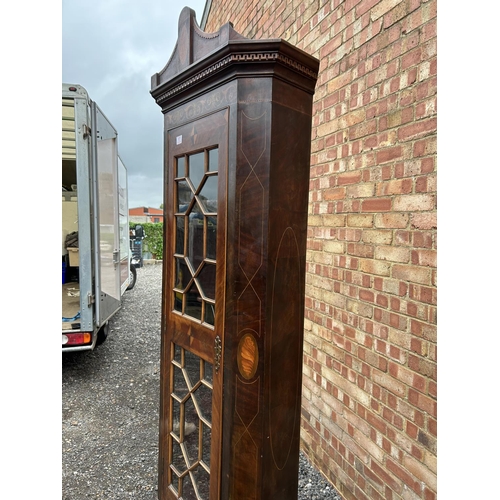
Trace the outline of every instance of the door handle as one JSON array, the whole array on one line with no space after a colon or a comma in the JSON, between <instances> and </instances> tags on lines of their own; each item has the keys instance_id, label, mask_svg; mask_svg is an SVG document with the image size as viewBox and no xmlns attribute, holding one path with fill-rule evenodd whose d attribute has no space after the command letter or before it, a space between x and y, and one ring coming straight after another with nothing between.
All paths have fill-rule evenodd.
<instances>
[{"instance_id":1,"label":"door handle","mask_svg":"<svg viewBox=\"0 0 500 500\"><path fill-rule=\"evenodd\" d=\"M219 335L218 334L215 338L214 347L214 364L216 373L218 373L219 369L220 369L222 350L222 345L221 340Z\"/></svg>"}]
</instances>

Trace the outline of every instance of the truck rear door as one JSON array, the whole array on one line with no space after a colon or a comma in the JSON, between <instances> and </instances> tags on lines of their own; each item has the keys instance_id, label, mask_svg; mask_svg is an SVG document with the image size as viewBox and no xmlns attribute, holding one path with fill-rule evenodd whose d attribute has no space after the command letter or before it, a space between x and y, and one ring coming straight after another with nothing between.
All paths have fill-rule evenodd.
<instances>
[{"instance_id":1,"label":"truck rear door","mask_svg":"<svg viewBox=\"0 0 500 500\"><path fill-rule=\"evenodd\" d=\"M128 188L127 171L120 157L118 157L119 200L119 213L120 235L120 286L122 296L129 284L130 270L130 247L129 226L128 203Z\"/></svg>"},{"instance_id":2,"label":"truck rear door","mask_svg":"<svg viewBox=\"0 0 500 500\"><path fill-rule=\"evenodd\" d=\"M94 189L95 209L94 213L95 261L97 263L95 273L96 293L95 302L97 319L101 327L121 306L120 279L120 257L118 163L117 132L96 104L92 102L93 127L91 132L93 137L93 149Z\"/></svg>"}]
</instances>

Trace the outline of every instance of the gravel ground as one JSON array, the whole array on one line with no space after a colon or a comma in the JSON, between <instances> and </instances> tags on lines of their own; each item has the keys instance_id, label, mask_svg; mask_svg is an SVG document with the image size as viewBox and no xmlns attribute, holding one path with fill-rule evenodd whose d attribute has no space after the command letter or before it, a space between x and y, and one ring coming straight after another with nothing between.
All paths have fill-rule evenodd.
<instances>
[{"instance_id":1,"label":"gravel ground","mask_svg":"<svg viewBox=\"0 0 500 500\"><path fill-rule=\"evenodd\" d=\"M110 332L107 341L92 352L64 353L62 359L62 500L97 499L116 499L157 500L158 416L160 359L161 265L146 265L139 269L137 283L134 289L125 293L123 307L110 322ZM298 500L342 500L334 489L308 461L302 451L300 457Z\"/></svg>"}]
</instances>

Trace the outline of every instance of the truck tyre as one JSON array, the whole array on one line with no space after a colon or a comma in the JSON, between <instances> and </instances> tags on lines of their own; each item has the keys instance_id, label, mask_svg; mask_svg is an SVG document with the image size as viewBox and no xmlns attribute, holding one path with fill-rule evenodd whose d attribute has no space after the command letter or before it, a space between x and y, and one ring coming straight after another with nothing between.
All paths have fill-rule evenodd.
<instances>
[{"instance_id":1,"label":"truck tyre","mask_svg":"<svg viewBox=\"0 0 500 500\"><path fill-rule=\"evenodd\" d=\"M107 321L98 331L97 335L96 346L101 345L107 339L109 331L109 324Z\"/></svg>"},{"instance_id":2,"label":"truck tyre","mask_svg":"<svg viewBox=\"0 0 500 500\"><path fill-rule=\"evenodd\" d=\"M129 279L129 286L128 284L127 290L129 290L133 289L136 283L137 279L137 272L135 266L131 265L130 264Z\"/></svg>"}]
</instances>

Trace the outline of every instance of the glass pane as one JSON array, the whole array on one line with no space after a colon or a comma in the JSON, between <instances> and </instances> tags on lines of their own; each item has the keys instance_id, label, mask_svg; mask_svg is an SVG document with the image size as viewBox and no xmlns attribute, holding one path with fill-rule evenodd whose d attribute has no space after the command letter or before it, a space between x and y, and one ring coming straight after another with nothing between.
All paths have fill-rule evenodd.
<instances>
[{"instance_id":1,"label":"glass pane","mask_svg":"<svg viewBox=\"0 0 500 500\"><path fill-rule=\"evenodd\" d=\"M197 488L198 492L199 498L204 500L209 498L209 474L199 465L194 471L192 476Z\"/></svg>"},{"instance_id":2,"label":"glass pane","mask_svg":"<svg viewBox=\"0 0 500 500\"><path fill-rule=\"evenodd\" d=\"M176 222L176 242L175 253L184 255L184 236L185 216L178 216L175 218Z\"/></svg>"},{"instance_id":3,"label":"glass pane","mask_svg":"<svg viewBox=\"0 0 500 500\"><path fill-rule=\"evenodd\" d=\"M207 223L207 232L206 239L207 237L206 248L206 258L215 260L216 258L217 229L217 217L209 216Z\"/></svg>"},{"instance_id":4,"label":"glass pane","mask_svg":"<svg viewBox=\"0 0 500 500\"><path fill-rule=\"evenodd\" d=\"M202 379L206 382L210 388L212 388L213 380L213 367L211 363L204 361L203 362L203 368Z\"/></svg>"},{"instance_id":5,"label":"glass pane","mask_svg":"<svg viewBox=\"0 0 500 500\"><path fill-rule=\"evenodd\" d=\"M184 437L184 441L186 446L186 451L190 464L195 463L198 459L198 453L199 447L198 438L199 434L198 430L199 420L191 397L186 401L185 408Z\"/></svg>"},{"instance_id":6,"label":"glass pane","mask_svg":"<svg viewBox=\"0 0 500 500\"><path fill-rule=\"evenodd\" d=\"M188 183L184 180L182 181L177 181L177 202L176 211L181 213L186 211L193 197L193 193Z\"/></svg>"},{"instance_id":7,"label":"glass pane","mask_svg":"<svg viewBox=\"0 0 500 500\"><path fill-rule=\"evenodd\" d=\"M218 150L217 148L209 151L209 161L208 170L211 171L217 171L218 169Z\"/></svg>"},{"instance_id":8,"label":"glass pane","mask_svg":"<svg viewBox=\"0 0 500 500\"><path fill-rule=\"evenodd\" d=\"M175 473L175 471L172 475L172 483L171 483L174 488L177 495L179 494L179 479Z\"/></svg>"},{"instance_id":9,"label":"glass pane","mask_svg":"<svg viewBox=\"0 0 500 500\"><path fill-rule=\"evenodd\" d=\"M175 173L175 177L184 177L186 176L185 167L185 158L183 157L179 157L181 158L177 158L177 168Z\"/></svg>"},{"instance_id":10,"label":"glass pane","mask_svg":"<svg viewBox=\"0 0 500 500\"><path fill-rule=\"evenodd\" d=\"M194 392L192 396L194 402L197 409L198 416L204 419L210 425L212 421L212 390L208 387L201 383L198 388Z\"/></svg>"},{"instance_id":11,"label":"glass pane","mask_svg":"<svg viewBox=\"0 0 500 500\"><path fill-rule=\"evenodd\" d=\"M191 389L192 388L197 385L200 380L200 358L195 354L185 349L184 367L186 374L189 379Z\"/></svg>"},{"instance_id":12,"label":"glass pane","mask_svg":"<svg viewBox=\"0 0 500 500\"><path fill-rule=\"evenodd\" d=\"M182 474L187 468L187 466L182 453L180 445L173 438L173 445L172 449L173 453L172 460L172 464L178 472ZM174 475L176 474L174 470Z\"/></svg>"},{"instance_id":13,"label":"glass pane","mask_svg":"<svg viewBox=\"0 0 500 500\"><path fill-rule=\"evenodd\" d=\"M193 485L191 480L190 475L186 475L183 479L183 489L182 496L183 500L197 500L197 497L193 487Z\"/></svg>"},{"instance_id":14,"label":"glass pane","mask_svg":"<svg viewBox=\"0 0 500 500\"><path fill-rule=\"evenodd\" d=\"M203 209L206 213L217 213L217 198L218 176L208 176L204 183L200 193L198 199L202 205Z\"/></svg>"},{"instance_id":15,"label":"glass pane","mask_svg":"<svg viewBox=\"0 0 500 500\"><path fill-rule=\"evenodd\" d=\"M209 302L205 302L205 316L204 321L209 324L213 326L215 326L215 304Z\"/></svg>"},{"instance_id":16,"label":"glass pane","mask_svg":"<svg viewBox=\"0 0 500 500\"><path fill-rule=\"evenodd\" d=\"M215 289L216 273L216 269L215 265L206 263L203 267L198 276L197 280L201 291L206 297L210 299L215 300Z\"/></svg>"},{"instance_id":17,"label":"glass pane","mask_svg":"<svg viewBox=\"0 0 500 500\"><path fill-rule=\"evenodd\" d=\"M211 437L211 428L202 423L200 424L203 426L202 443L202 460L208 468L210 465L210 459Z\"/></svg>"},{"instance_id":18,"label":"glass pane","mask_svg":"<svg viewBox=\"0 0 500 500\"><path fill-rule=\"evenodd\" d=\"M184 258L180 258L176 257L175 260L175 288L182 290L185 290L189 283L192 277L190 270L185 262Z\"/></svg>"},{"instance_id":19,"label":"glass pane","mask_svg":"<svg viewBox=\"0 0 500 500\"><path fill-rule=\"evenodd\" d=\"M175 435L178 441L179 439L180 441L180 429L179 425L180 421L180 415L181 403L172 397L171 399L172 403L172 431Z\"/></svg>"},{"instance_id":20,"label":"glass pane","mask_svg":"<svg viewBox=\"0 0 500 500\"><path fill-rule=\"evenodd\" d=\"M199 267L204 258L203 251L204 217L198 204L196 202L189 214L188 243L186 253L195 270Z\"/></svg>"},{"instance_id":21,"label":"glass pane","mask_svg":"<svg viewBox=\"0 0 500 500\"><path fill-rule=\"evenodd\" d=\"M174 346L174 355L173 359L177 362L180 363L181 361L181 352L182 348L179 346L175 344L173 344Z\"/></svg>"},{"instance_id":22,"label":"glass pane","mask_svg":"<svg viewBox=\"0 0 500 500\"><path fill-rule=\"evenodd\" d=\"M197 498L205 500L208 500L209 496L209 492L210 476L207 471L200 465L190 473L192 483L196 489Z\"/></svg>"},{"instance_id":23,"label":"glass pane","mask_svg":"<svg viewBox=\"0 0 500 500\"><path fill-rule=\"evenodd\" d=\"M183 294L178 292L174 292L174 310L182 313L182 306Z\"/></svg>"},{"instance_id":24,"label":"glass pane","mask_svg":"<svg viewBox=\"0 0 500 500\"><path fill-rule=\"evenodd\" d=\"M197 190L203 178L205 171L204 160L205 156L204 152L203 152L192 155L189 156L189 177L196 191Z\"/></svg>"},{"instance_id":25,"label":"glass pane","mask_svg":"<svg viewBox=\"0 0 500 500\"><path fill-rule=\"evenodd\" d=\"M186 303L185 314L197 319L201 320L202 299L196 285L193 282L193 284L188 291L186 295Z\"/></svg>"},{"instance_id":26,"label":"glass pane","mask_svg":"<svg viewBox=\"0 0 500 500\"><path fill-rule=\"evenodd\" d=\"M181 400L185 398L189 391L187 383L181 369L173 365L174 373L174 384L173 391L174 395Z\"/></svg>"}]
</instances>

